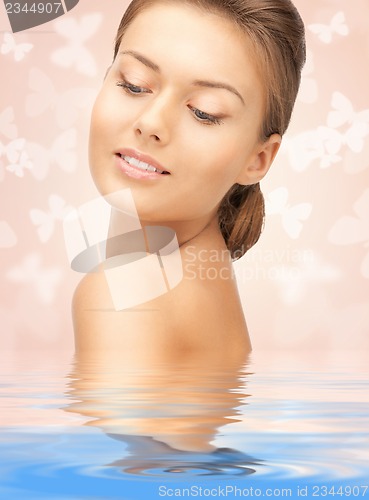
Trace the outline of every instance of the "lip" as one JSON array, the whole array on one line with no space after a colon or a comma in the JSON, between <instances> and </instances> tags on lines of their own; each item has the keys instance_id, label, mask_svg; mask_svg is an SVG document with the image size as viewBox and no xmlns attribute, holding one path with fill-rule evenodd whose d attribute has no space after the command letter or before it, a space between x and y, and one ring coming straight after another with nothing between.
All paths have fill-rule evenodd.
<instances>
[{"instance_id":1,"label":"lip","mask_svg":"<svg viewBox=\"0 0 369 500\"><path fill-rule=\"evenodd\" d=\"M128 176L137 179L157 179L172 173L169 170L153 158L145 154L129 148L124 148L115 152L116 159L117 157L118 167ZM145 171L136 167L136 166L130 164L123 159L122 156L128 156L130 157L146 163L152 166L161 171L169 172L167 174L161 174L163 173Z\"/></svg>"}]
</instances>

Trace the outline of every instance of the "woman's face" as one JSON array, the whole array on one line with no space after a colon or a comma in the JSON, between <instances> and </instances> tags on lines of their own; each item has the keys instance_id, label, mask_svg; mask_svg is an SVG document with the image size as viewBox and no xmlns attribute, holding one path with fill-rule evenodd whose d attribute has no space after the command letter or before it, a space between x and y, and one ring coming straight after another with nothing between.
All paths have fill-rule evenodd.
<instances>
[{"instance_id":1,"label":"woman's face","mask_svg":"<svg viewBox=\"0 0 369 500\"><path fill-rule=\"evenodd\" d=\"M253 56L251 45L245 35L241 34L230 21L187 5L158 3L139 14L125 32L116 58L107 75L93 109L90 134L90 164L93 177L100 192L104 195L130 187L141 220L151 222L207 221L213 217L222 198L234 183L247 184L258 182L265 172L255 167L262 147L258 139L264 111L264 92ZM162 174L153 171L153 167L170 172ZM149 165L149 173L142 170Z\"/></svg>"}]
</instances>

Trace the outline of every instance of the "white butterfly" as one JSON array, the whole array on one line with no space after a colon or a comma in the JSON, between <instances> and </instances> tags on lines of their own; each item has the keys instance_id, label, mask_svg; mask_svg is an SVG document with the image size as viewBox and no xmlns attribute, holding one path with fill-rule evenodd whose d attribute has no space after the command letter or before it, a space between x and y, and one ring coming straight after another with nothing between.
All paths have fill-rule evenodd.
<instances>
[{"instance_id":1,"label":"white butterfly","mask_svg":"<svg viewBox=\"0 0 369 500\"><path fill-rule=\"evenodd\" d=\"M56 120L58 125L62 130L70 127L77 121L79 114L79 110L86 107L91 108L95 97L95 91L90 88L74 88L63 93L57 91L48 75L36 68L30 70L29 79L29 87L33 92L28 95L26 99L26 114L31 118L39 116L50 108L55 110Z\"/></svg>"},{"instance_id":2,"label":"white butterfly","mask_svg":"<svg viewBox=\"0 0 369 500\"><path fill-rule=\"evenodd\" d=\"M66 215L71 209L71 207L67 206L65 200L59 196L54 194L49 196L49 211L45 212L39 209L31 209L29 213L32 223L37 227L37 231L41 242L45 243L50 239L54 231L56 221L62 221Z\"/></svg>"},{"instance_id":3,"label":"white butterfly","mask_svg":"<svg viewBox=\"0 0 369 500\"><path fill-rule=\"evenodd\" d=\"M41 255L34 253L27 256L20 265L9 270L6 275L7 279L15 283L28 284L32 286L41 301L48 304L53 302L57 287L60 283L62 278L62 271L58 268L50 268L46 269L41 267Z\"/></svg>"},{"instance_id":4,"label":"white butterfly","mask_svg":"<svg viewBox=\"0 0 369 500\"><path fill-rule=\"evenodd\" d=\"M342 157L338 155L328 154L323 154L320 160L320 167L323 169L325 169L329 167L342 161Z\"/></svg>"},{"instance_id":5,"label":"white butterfly","mask_svg":"<svg viewBox=\"0 0 369 500\"><path fill-rule=\"evenodd\" d=\"M288 203L288 199L289 195L287 187L280 187L269 193L266 200L266 213L269 215L281 215L282 219L282 225L287 234L293 239L297 239L302 231L303 226L302 222L308 219L312 211L312 205L309 203L300 203L291 207Z\"/></svg>"},{"instance_id":6,"label":"white butterfly","mask_svg":"<svg viewBox=\"0 0 369 500\"><path fill-rule=\"evenodd\" d=\"M284 139L282 143L282 151L287 152L291 166L295 171L300 172L305 170L316 160L321 158L325 153L323 141L316 130L306 131L291 137L287 136Z\"/></svg>"},{"instance_id":7,"label":"white butterfly","mask_svg":"<svg viewBox=\"0 0 369 500\"><path fill-rule=\"evenodd\" d=\"M3 42L1 46L1 53L5 55L12 52L14 56L14 60L18 62L22 60L29 51L33 48L33 44L27 43L21 43L17 44L14 36L10 33L4 33Z\"/></svg>"},{"instance_id":8,"label":"white butterfly","mask_svg":"<svg viewBox=\"0 0 369 500\"><path fill-rule=\"evenodd\" d=\"M349 29L346 24L345 15L341 10L332 18L329 25L321 24L312 24L308 26L311 32L317 35L320 40L324 43L328 44L332 42L333 36L335 34L343 36L347 36L349 33Z\"/></svg>"},{"instance_id":9,"label":"white butterfly","mask_svg":"<svg viewBox=\"0 0 369 500\"><path fill-rule=\"evenodd\" d=\"M0 248L10 248L14 247L17 243L17 237L14 231L9 224L5 221L0 221Z\"/></svg>"},{"instance_id":10,"label":"white butterfly","mask_svg":"<svg viewBox=\"0 0 369 500\"><path fill-rule=\"evenodd\" d=\"M12 173L19 177L24 177L24 169L32 169L32 164L25 150L24 149L26 141L22 138L18 138L5 145L0 142L0 159L2 155L7 158L7 164L5 168Z\"/></svg>"},{"instance_id":11,"label":"white butterfly","mask_svg":"<svg viewBox=\"0 0 369 500\"><path fill-rule=\"evenodd\" d=\"M358 123L352 125L347 131L341 132L335 129L323 126L319 127L315 130L304 132L293 137L285 138L283 150L288 152L290 163L293 169L299 172L303 171L316 160L319 160L321 168L327 168L334 164L342 161L342 151L344 146L356 154L362 152L365 145L365 140L369 134L369 126L364 123Z\"/></svg>"},{"instance_id":12,"label":"white butterfly","mask_svg":"<svg viewBox=\"0 0 369 500\"><path fill-rule=\"evenodd\" d=\"M333 110L328 113L327 123L328 127L334 128L338 128L346 124L365 124L369 127L369 109L364 110L356 113L350 100L341 93L336 91L332 94L331 105Z\"/></svg>"},{"instance_id":13,"label":"white butterfly","mask_svg":"<svg viewBox=\"0 0 369 500\"><path fill-rule=\"evenodd\" d=\"M9 139L14 139L18 136L18 131L17 127L14 123L14 111L13 107L9 106L3 110L0 114L0 133Z\"/></svg>"},{"instance_id":14,"label":"white butterfly","mask_svg":"<svg viewBox=\"0 0 369 500\"><path fill-rule=\"evenodd\" d=\"M73 18L67 17L61 18L54 23L55 31L62 36L67 39L67 46L57 50L51 54L51 58L52 62L64 68L74 67L80 73L89 76L95 76L97 72L96 63L90 51L82 45L83 43L90 38L97 32L102 20L101 14L97 13L94 13L83 16L80 22Z\"/></svg>"},{"instance_id":15,"label":"white butterfly","mask_svg":"<svg viewBox=\"0 0 369 500\"><path fill-rule=\"evenodd\" d=\"M23 151L25 146L25 142L26 142L24 138L20 138L13 140L9 143L6 145L0 142L0 157L2 156L6 156L8 161L11 163L16 163L18 160L22 151Z\"/></svg>"},{"instance_id":16,"label":"white butterfly","mask_svg":"<svg viewBox=\"0 0 369 500\"><path fill-rule=\"evenodd\" d=\"M364 243L365 248L369 246L369 189L366 189L359 199L356 202L353 207L356 216L343 216L333 226L329 233L328 238L331 243L338 245L354 245L360 243ZM361 271L364 277L369 278L369 251L363 261L361 267Z\"/></svg>"},{"instance_id":17,"label":"white butterfly","mask_svg":"<svg viewBox=\"0 0 369 500\"><path fill-rule=\"evenodd\" d=\"M317 132L323 143L325 151L330 155L336 155L345 144L352 152L359 153L363 150L365 138L369 135L369 124L363 123L355 123L343 133L328 127L318 127Z\"/></svg>"},{"instance_id":18,"label":"white butterfly","mask_svg":"<svg viewBox=\"0 0 369 500\"><path fill-rule=\"evenodd\" d=\"M300 302L307 291L309 286L319 284L331 283L339 280L342 274L339 269L334 267L329 264L323 263L319 257L311 251L308 251L309 259L295 264L294 267L288 266L274 267L273 278L280 286L280 292L282 299L285 303L292 304Z\"/></svg>"},{"instance_id":19,"label":"white butterfly","mask_svg":"<svg viewBox=\"0 0 369 500\"><path fill-rule=\"evenodd\" d=\"M28 154L24 151L22 151L19 158L17 163L13 164L9 164L6 168L9 172L14 173L16 176L21 178L24 177L24 173L25 169L32 170L33 166L33 164L30 160Z\"/></svg>"},{"instance_id":20,"label":"white butterfly","mask_svg":"<svg viewBox=\"0 0 369 500\"><path fill-rule=\"evenodd\" d=\"M53 141L50 147L46 148L40 144L27 142L26 150L33 162L33 166L32 173L37 180L42 180L46 178L50 167L54 163L64 171L70 173L75 171L77 163L77 156L74 150L77 142L77 131L74 129L70 129L63 132Z\"/></svg>"}]
</instances>

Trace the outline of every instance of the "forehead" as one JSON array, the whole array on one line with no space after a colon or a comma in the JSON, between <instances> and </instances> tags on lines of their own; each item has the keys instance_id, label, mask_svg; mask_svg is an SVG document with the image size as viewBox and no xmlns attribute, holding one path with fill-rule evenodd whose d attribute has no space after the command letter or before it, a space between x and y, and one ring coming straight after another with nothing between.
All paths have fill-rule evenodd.
<instances>
[{"instance_id":1,"label":"forehead","mask_svg":"<svg viewBox=\"0 0 369 500\"><path fill-rule=\"evenodd\" d=\"M215 13L206 12L197 7L186 4L173 3L164 3L155 4L146 8L136 16L125 32L121 42L120 50L134 50L142 53L157 63L163 71L170 70L174 71L179 70L183 76L190 75L200 78L218 78L232 80L233 84L238 85L245 93L250 87L261 86L255 52L252 44L247 35L241 31L237 25L229 19Z\"/></svg>"}]
</instances>

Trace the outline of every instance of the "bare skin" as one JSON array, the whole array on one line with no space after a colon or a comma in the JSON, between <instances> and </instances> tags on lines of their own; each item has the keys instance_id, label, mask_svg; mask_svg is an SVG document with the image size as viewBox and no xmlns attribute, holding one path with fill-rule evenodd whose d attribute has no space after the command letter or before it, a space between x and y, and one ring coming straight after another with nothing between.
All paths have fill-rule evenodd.
<instances>
[{"instance_id":1,"label":"bare skin","mask_svg":"<svg viewBox=\"0 0 369 500\"><path fill-rule=\"evenodd\" d=\"M86 276L77 288L73 302L73 314L77 354L86 356L94 352L118 353L122 362L158 362L197 357L207 353L206 361L215 363L242 362L251 346L230 259L217 222L217 210L224 196L234 184L251 185L259 182L268 171L278 150L281 139L277 133L261 141L260 132L265 110L264 75L260 75L251 41L234 28L234 24L221 16L204 12L192 6L157 2L138 15L124 33L117 56L107 74L94 106L91 121L89 154L92 177L101 195L106 196L127 188L131 191L141 226L165 226L175 231L180 246L184 275L182 282L169 292L150 301L122 311L115 310L103 270ZM151 182L127 175L116 165L132 157L139 159L142 153L149 156L147 163L158 164L161 171L169 171L169 175L160 176ZM121 287L129 292L133 283L121 283ZM206 257L214 253L220 257L214 260ZM121 221L111 220L111 228Z\"/></svg>"},{"instance_id":2,"label":"bare skin","mask_svg":"<svg viewBox=\"0 0 369 500\"><path fill-rule=\"evenodd\" d=\"M121 313L109 310L113 307L102 274L90 274L82 281L75 295L75 322L77 351L70 383L72 402L66 410L91 418L85 425L98 427L111 437L124 441L130 436L132 458L122 462L121 466L151 464L149 450L154 453L156 466L161 455L174 451L212 452L215 448L212 443L219 427L238 419L236 409L245 395L243 378L246 374L250 344L234 281L225 281L213 287L209 281L198 281L189 283L185 280L173 291L150 302ZM223 292L230 295L227 306L222 300ZM142 437L148 440L142 450ZM107 310L101 311L103 302Z\"/></svg>"},{"instance_id":3,"label":"bare skin","mask_svg":"<svg viewBox=\"0 0 369 500\"><path fill-rule=\"evenodd\" d=\"M235 361L242 362L247 352L252 350L234 276L223 238L213 222L197 236L180 247L183 265L184 277L179 285L167 293L150 301L122 311L115 311L103 270L89 274L81 281L75 293L73 301L73 318L77 353L112 351L119 352L124 363L124 358L160 362L176 359L183 360L188 356L192 358L206 351L212 359ZM220 256L218 261L204 259L209 254Z\"/></svg>"}]
</instances>

